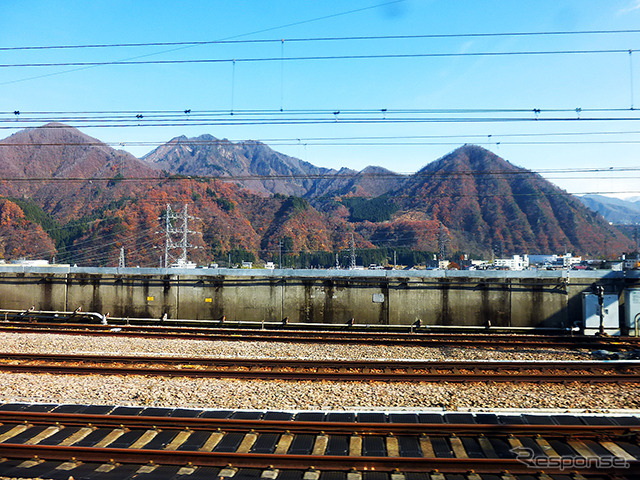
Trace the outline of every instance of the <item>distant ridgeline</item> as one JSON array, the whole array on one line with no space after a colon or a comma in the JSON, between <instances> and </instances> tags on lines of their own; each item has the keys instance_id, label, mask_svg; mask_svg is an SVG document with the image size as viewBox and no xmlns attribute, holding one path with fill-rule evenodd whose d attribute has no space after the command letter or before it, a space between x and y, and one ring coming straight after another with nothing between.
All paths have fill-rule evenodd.
<instances>
[{"instance_id":1,"label":"distant ridgeline","mask_svg":"<svg viewBox=\"0 0 640 480\"><path fill-rule=\"evenodd\" d=\"M200 264L266 260L298 267L349 265L352 248L360 265L393 263L394 251L398 265L432 262L435 252L455 261L463 255L491 257L491 252L510 254L572 252L577 255L609 257L633 250L632 240L574 197L534 173L515 166L480 147L465 145L411 175L400 175L378 167L368 167L359 172L344 168L340 170L321 168L277 152L258 142L234 143L205 136L194 139L179 136L140 159L59 123L22 131L0 141L0 170L7 181L0 182L0 255L4 258L51 258L77 265L116 266L123 247L128 265L158 266L164 253L166 226L161 219L168 203L176 211L188 205L189 229L189 259Z\"/></svg>"}]
</instances>

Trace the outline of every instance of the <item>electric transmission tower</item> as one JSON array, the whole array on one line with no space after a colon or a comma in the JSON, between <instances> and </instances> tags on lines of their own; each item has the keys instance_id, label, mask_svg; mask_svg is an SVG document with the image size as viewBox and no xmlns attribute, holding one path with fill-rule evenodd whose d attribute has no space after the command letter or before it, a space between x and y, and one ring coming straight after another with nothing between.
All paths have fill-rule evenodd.
<instances>
[{"instance_id":1,"label":"electric transmission tower","mask_svg":"<svg viewBox=\"0 0 640 480\"><path fill-rule=\"evenodd\" d=\"M165 244L164 267L166 268L173 263L183 264L187 263L188 250L191 248L198 248L189 243L189 236L198 233L189 229L188 224L189 220L195 220L196 217L188 215L188 208L185 204L181 213L174 212L168 203L165 218ZM178 251L177 255L172 252Z\"/></svg>"},{"instance_id":2,"label":"electric transmission tower","mask_svg":"<svg viewBox=\"0 0 640 480\"><path fill-rule=\"evenodd\" d=\"M438 234L438 242L439 260L444 261L446 257L447 249L448 237L446 233L445 228L442 222L440 222Z\"/></svg>"},{"instance_id":3,"label":"electric transmission tower","mask_svg":"<svg viewBox=\"0 0 640 480\"><path fill-rule=\"evenodd\" d=\"M351 252L350 269L352 269L352 270L356 268L356 261L355 244L355 240L353 232L351 235Z\"/></svg>"}]
</instances>

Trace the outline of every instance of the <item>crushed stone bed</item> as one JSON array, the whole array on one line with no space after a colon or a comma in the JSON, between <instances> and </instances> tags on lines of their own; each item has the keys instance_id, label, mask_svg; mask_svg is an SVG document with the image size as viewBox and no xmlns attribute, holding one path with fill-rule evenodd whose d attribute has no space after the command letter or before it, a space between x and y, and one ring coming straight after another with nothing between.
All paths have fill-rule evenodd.
<instances>
[{"instance_id":1,"label":"crushed stone bed","mask_svg":"<svg viewBox=\"0 0 640 480\"><path fill-rule=\"evenodd\" d=\"M0 402L30 402L141 405L171 407L248 409L341 410L375 408L440 408L448 410L471 408L548 408L601 410L640 408L640 384L621 385L572 383L562 384L383 382L298 381L152 377L107 375L103 376L8 373L0 373ZM45 353L184 356L213 357L334 359L513 360L579 360L591 358L589 350L480 348L311 344L301 344L270 342L123 338L48 334L0 333L0 353Z\"/></svg>"}]
</instances>

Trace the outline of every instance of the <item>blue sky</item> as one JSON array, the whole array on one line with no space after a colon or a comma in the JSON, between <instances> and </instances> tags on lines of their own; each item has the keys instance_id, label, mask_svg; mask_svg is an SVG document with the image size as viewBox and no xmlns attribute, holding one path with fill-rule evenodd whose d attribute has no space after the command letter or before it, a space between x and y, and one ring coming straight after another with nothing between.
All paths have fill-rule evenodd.
<instances>
[{"instance_id":1,"label":"blue sky","mask_svg":"<svg viewBox=\"0 0 640 480\"><path fill-rule=\"evenodd\" d=\"M0 112L68 111L231 110L309 110L346 111L353 109L524 109L530 111L516 116L527 120L515 122L444 122L349 124L338 114L334 122L320 125L252 125L148 126L145 118L131 128L81 128L86 133L104 141L120 143L133 154L142 155L154 147L128 145L135 142L164 142L175 136L209 134L219 138L268 140L273 148L320 166L362 168L373 163L400 172L414 171L465 143L479 143L516 165L538 171L562 168L640 168L639 152L640 133L640 112L580 113L581 121L531 121L533 108L541 109L540 119L552 116L547 110L568 109L555 115L565 118L579 117L573 109L627 109L640 106L640 33L617 34L474 37L294 42L298 38L640 29L640 4L639 0L439 1L420 0L286 1L151 1L5 0L0 2L0 47L267 39L275 42L174 47L169 46L60 50L0 50L0 64L120 61L125 59L166 60L276 58L268 62L224 62L200 64L118 65L91 67L0 67ZM571 192L620 192L618 196L640 195L640 172L615 171L611 173L573 174L544 173L547 178ZM282 57L578 50L639 50L630 57L627 53L568 55L518 55L278 61ZM378 137L396 145L344 145L345 139L321 146L310 138ZM0 115L3 138L22 125L10 114ZM608 115L630 117L630 121L590 121ZM522 144L526 142L575 142L560 144ZM591 135L557 135L595 132Z\"/></svg>"}]
</instances>

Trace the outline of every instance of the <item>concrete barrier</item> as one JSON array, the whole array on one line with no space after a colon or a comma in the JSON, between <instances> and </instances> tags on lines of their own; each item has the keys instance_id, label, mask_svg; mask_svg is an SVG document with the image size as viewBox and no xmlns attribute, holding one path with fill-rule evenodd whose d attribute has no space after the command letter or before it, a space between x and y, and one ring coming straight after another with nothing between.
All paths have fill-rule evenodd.
<instances>
[{"instance_id":1,"label":"concrete barrier","mask_svg":"<svg viewBox=\"0 0 640 480\"><path fill-rule=\"evenodd\" d=\"M356 323L406 325L419 321L424 325L485 326L489 321L493 327L529 327L566 328L582 320L581 295L597 284L604 285L607 292L621 295L625 288L640 286L640 271L619 272L605 271L398 271L186 269L164 269L0 266L0 308L71 311L81 306L84 311L108 312L112 317L181 319L218 320L224 315L228 320L280 322L286 316L291 323L346 323L353 317Z\"/></svg>"}]
</instances>

